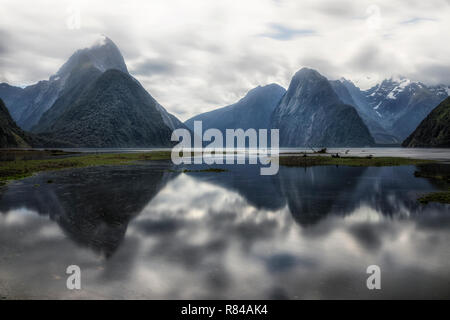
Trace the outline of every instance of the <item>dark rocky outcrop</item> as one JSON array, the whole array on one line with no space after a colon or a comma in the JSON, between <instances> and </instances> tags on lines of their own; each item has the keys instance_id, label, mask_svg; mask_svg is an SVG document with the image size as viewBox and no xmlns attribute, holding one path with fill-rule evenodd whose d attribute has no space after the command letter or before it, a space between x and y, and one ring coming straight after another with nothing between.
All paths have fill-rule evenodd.
<instances>
[{"instance_id":1,"label":"dark rocky outcrop","mask_svg":"<svg viewBox=\"0 0 450 320\"><path fill-rule=\"evenodd\" d=\"M416 129L402 144L405 147L450 147L450 96L443 101L434 109L431 112L419 125Z\"/></svg>"}]
</instances>

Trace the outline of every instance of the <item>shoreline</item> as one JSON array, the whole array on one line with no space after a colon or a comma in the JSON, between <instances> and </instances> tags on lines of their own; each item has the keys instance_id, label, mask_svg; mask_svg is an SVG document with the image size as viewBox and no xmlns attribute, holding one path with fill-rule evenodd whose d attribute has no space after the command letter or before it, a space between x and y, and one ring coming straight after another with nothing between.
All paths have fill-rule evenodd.
<instances>
[{"instance_id":1,"label":"shoreline","mask_svg":"<svg viewBox=\"0 0 450 320\"><path fill-rule=\"evenodd\" d=\"M28 177L40 172L108 165L131 165L139 161L171 160L171 151L160 151L109 153L77 152L47 149L43 150L29 149L0 149L0 187L10 182ZM379 157L370 155L362 157L333 154L325 152L316 152L280 153L279 162L281 166L292 167L335 166L370 167L421 165L441 163L446 162L435 160L419 159L400 157ZM434 192L421 196L418 201L425 204L431 202L450 203L450 188L446 190ZM415 177L449 180L448 176L440 174L430 175L419 175Z\"/></svg>"}]
</instances>

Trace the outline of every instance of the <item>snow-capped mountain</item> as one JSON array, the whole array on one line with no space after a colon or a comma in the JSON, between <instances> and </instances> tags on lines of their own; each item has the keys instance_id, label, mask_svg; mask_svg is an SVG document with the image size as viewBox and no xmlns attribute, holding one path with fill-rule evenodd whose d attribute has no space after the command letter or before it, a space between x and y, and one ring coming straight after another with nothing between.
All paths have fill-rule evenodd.
<instances>
[{"instance_id":1,"label":"snow-capped mountain","mask_svg":"<svg viewBox=\"0 0 450 320\"><path fill-rule=\"evenodd\" d=\"M354 85L351 81L344 79L339 80L346 86L350 94L360 110L383 127L387 133L396 136L399 141L404 140L431 111L435 107L448 96L450 91L449 86L442 85L429 87L420 82L415 82L403 77L392 78L387 79L365 91L361 90Z\"/></svg>"},{"instance_id":2,"label":"snow-capped mountain","mask_svg":"<svg viewBox=\"0 0 450 320\"><path fill-rule=\"evenodd\" d=\"M379 123L378 119L379 117L374 109L368 106L365 100L365 94L350 81L343 79L339 80L335 80L329 81L333 89L339 97L344 103L355 107L358 113L368 128L376 143L383 144L397 144L401 142L397 137L391 134Z\"/></svg>"},{"instance_id":3,"label":"snow-capped mountain","mask_svg":"<svg viewBox=\"0 0 450 320\"><path fill-rule=\"evenodd\" d=\"M436 95L440 97L442 97L442 99L444 99L449 96L450 96L450 86L442 85L438 85L434 86L431 86L427 88Z\"/></svg>"}]
</instances>

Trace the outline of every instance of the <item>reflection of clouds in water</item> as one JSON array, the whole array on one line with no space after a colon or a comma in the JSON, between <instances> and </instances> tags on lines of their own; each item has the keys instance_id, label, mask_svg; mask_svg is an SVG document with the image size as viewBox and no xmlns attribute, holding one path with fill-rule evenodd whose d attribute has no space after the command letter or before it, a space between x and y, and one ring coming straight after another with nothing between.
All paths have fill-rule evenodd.
<instances>
[{"instance_id":1,"label":"reflection of clouds in water","mask_svg":"<svg viewBox=\"0 0 450 320\"><path fill-rule=\"evenodd\" d=\"M226 281L219 282L221 291L212 293L216 297L234 297L238 298L271 297L274 292L283 297L334 297L346 288L355 286L355 278L364 284L366 266L375 263L386 266L395 273L411 264L420 267L424 254L416 251L416 243L423 240L417 233L414 221L393 219L366 205L357 208L344 219L332 215L315 225L303 228L295 224L287 208L275 211L256 210L237 194L208 183L202 183L184 175L169 184L149 205L130 227L129 232L139 234L146 244L149 261L155 261L155 268L142 264L140 269L147 279L159 279L154 283L166 283L167 297L185 298L194 297L209 297L211 276L225 277ZM442 250L449 239L446 230L433 245ZM441 258L437 255L429 261L430 272L435 272ZM352 289L365 297L370 295L362 285ZM160 232L153 233L154 225L165 226L163 237ZM172 287L167 287L167 279L179 284L175 294ZM168 209L167 202L169 195L172 202L176 204L174 210ZM334 281L345 287L328 287ZM327 283L321 292L319 283ZM176 193L182 186L184 193ZM164 274L164 281L157 275ZM405 256L397 254L405 251Z\"/></svg>"},{"instance_id":2,"label":"reflection of clouds in water","mask_svg":"<svg viewBox=\"0 0 450 320\"><path fill-rule=\"evenodd\" d=\"M257 239L271 239L274 231L283 227L278 221L283 221L278 218L276 213L252 208L235 192L230 192L206 182L200 182L187 175L182 175L178 179L171 181L143 211L143 212L129 227L128 233L139 235L148 254L149 265L141 265L140 272L153 286L164 287L160 282L174 281L182 286L173 292L173 287L166 288L168 294L161 296L182 298L195 297L208 297L213 289L221 289L215 293L225 297L232 295L237 286L244 285L241 289L245 291L252 288L247 282L255 277L265 277L265 271L261 261L252 256L249 247L245 253L241 247L250 245ZM163 226L164 232L153 232L156 226ZM258 284L258 292L266 285L264 281ZM232 290L227 293L227 287ZM163 279L159 275L164 274Z\"/></svg>"},{"instance_id":3,"label":"reflection of clouds in water","mask_svg":"<svg viewBox=\"0 0 450 320\"><path fill-rule=\"evenodd\" d=\"M29 218L34 218L36 217L36 213L34 211L23 208L12 210L11 210L7 212L0 212L0 220L2 225L6 225L10 226L21 225L27 223Z\"/></svg>"},{"instance_id":4,"label":"reflection of clouds in water","mask_svg":"<svg viewBox=\"0 0 450 320\"><path fill-rule=\"evenodd\" d=\"M376 176L389 176L393 171L378 169L348 171L359 173L357 181L341 186L339 180L343 175L335 169L311 171L283 171L279 177L286 201L278 199L276 208L257 207L258 197L246 198L250 193L246 182L259 177L237 177L226 181L228 173L214 174L180 174L159 189L155 197L149 192L149 201L132 220L125 220L128 225L125 238L113 255L105 259L90 250L66 240L58 225L41 216L30 214L30 210L12 210L0 217L0 240L2 244L0 279L6 279L17 295L52 297L169 298L361 298L378 297L376 293L366 290L365 283L367 265L379 264L383 273L383 297L422 297L433 292L437 296L448 297L447 282L450 277L449 270L450 259L448 249L450 220L443 206L418 206L411 201L413 195L404 192L406 185L392 183L393 179L372 180ZM308 212L304 208L314 210L316 201L312 196L320 191L319 198L327 194L332 194L325 207L331 210L320 212L315 219L303 225L291 213L290 208L298 208L297 216ZM75 294L65 290L65 266L78 263L82 269L84 290ZM395 179L410 184L410 169L396 171L400 176ZM377 184L376 192L368 193L374 180ZM266 193L264 197L279 197L281 193L275 194ZM147 191L146 179L140 186ZM334 174L339 178L334 182L330 180ZM309 198L306 203L302 203L306 194ZM409 175L400 180L402 172ZM331 192L338 187L340 192Z\"/></svg>"}]
</instances>

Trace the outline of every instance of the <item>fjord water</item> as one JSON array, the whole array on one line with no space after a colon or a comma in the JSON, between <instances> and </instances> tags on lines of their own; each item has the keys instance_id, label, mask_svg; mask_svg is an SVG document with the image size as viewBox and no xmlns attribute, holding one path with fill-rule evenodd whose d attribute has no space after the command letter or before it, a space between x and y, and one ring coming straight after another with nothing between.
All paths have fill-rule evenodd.
<instances>
[{"instance_id":1,"label":"fjord water","mask_svg":"<svg viewBox=\"0 0 450 320\"><path fill-rule=\"evenodd\" d=\"M0 294L7 298L74 298L177 299L220 298L228 299L377 298L450 298L450 206L440 204L421 205L416 199L420 194L437 190L441 187L431 180L414 177L415 166L387 167L343 167L329 166L305 168L282 167L276 176L260 176L257 165L222 166L226 172L184 172L167 161L141 163L135 166L99 167L42 173L4 187L0 194ZM66 268L70 265L80 265L82 290L69 291L66 287ZM368 290L366 286L366 267L375 264L381 267L381 290Z\"/></svg>"}]
</instances>

